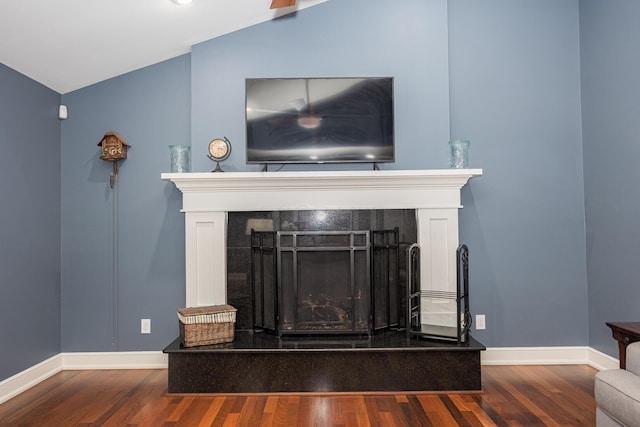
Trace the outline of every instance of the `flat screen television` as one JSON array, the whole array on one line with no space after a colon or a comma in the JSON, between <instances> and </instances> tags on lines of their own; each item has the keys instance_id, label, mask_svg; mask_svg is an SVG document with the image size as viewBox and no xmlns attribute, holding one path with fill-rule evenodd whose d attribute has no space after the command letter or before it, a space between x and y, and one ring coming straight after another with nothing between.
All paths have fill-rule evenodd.
<instances>
[{"instance_id":1,"label":"flat screen television","mask_svg":"<svg viewBox=\"0 0 640 427\"><path fill-rule=\"evenodd\" d=\"M248 164L293 163L377 163L394 162L393 77L367 77L359 78L246 78L246 158Z\"/></svg>"}]
</instances>

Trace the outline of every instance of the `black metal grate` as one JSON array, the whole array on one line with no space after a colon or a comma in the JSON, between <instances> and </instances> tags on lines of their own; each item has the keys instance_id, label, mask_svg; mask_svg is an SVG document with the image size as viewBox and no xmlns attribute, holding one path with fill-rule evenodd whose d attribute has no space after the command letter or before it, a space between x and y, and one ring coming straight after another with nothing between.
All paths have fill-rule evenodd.
<instances>
[{"instance_id":1,"label":"black metal grate","mask_svg":"<svg viewBox=\"0 0 640 427\"><path fill-rule=\"evenodd\" d=\"M399 326L402 311L399 282L399 253L398 228L393 230L359 231L302 231L252 232L252 281L254 309L254 328L272 332L278 335L297 334L367 334Z\"/></svg>"}]
</instances>

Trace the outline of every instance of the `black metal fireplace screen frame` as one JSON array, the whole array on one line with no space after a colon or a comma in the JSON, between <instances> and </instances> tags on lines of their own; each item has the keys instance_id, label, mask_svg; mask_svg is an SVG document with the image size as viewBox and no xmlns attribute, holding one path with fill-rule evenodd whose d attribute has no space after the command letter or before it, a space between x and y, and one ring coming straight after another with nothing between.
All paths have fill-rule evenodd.
<instances>
[{"instance_id":1,"label":"black metal fireplace screen frame","mask_svg":"<svg viewBox=\"0 0 640 427\"><path fill-rule=\"evenodd\" d=\"M369 334L403 326L404 322L403 302L404 294L400 281L400 251L399 232L397 227L391 230L325 231L251 231L251 275L253 310L253 328L280 335ZM300 288L296 273L298 255L313 252L331 252L348 253L350 261L350 277L346 279L351 290L346 307L341 307L340 311L349 315L365 314L364 318L353 318L336 328L320 326L316 327L300 326L295 314L288 307L285 317L282 290L283 275L287 276L287 280L293 280L293 292L297 293ZM366 275L366 290L356 290L357 275ZM327 240L317 245L309 242L323 239ZM362 272L362 262L366 262L366 272ZM297 294L292 296L295 301L300 301ZM367 307L356 307L367 302ZM289 260L283 264L283 256Z\"/></svg>"}]
</instances>

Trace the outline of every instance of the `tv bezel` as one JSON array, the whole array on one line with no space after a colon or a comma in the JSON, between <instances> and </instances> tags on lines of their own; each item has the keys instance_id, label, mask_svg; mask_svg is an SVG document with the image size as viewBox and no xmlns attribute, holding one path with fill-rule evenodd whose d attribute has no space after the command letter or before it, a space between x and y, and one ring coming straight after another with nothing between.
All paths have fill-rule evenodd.
<instances>
[{"instance_id":1,"label":"tv bezel","mask_svg":"<svg viewBox=\"0 0 640 427\"><path fill-rule=\"evenodd\" d=\"M245 78L245 114L245 162L249 165L258 165L279 164L283 165L290 164L371 164L375 165L383 163L395 163L396 154L395 137L395 82L393 76L355 76L343 77L336 76L332 77L249 77ZM391 89L390 93L391 107L391 124L392 128L391 137L391 145L392 153L391 158L378 161L365 158L352 160L322 160L318 161L308 160L295 160L291 161L285 160L249 160L249 151L247 105L248 98L247 93L248 82L257 80L330 80L332 79L341 80L378 80L382 79L390 81Z\"/></svg>"}]
</instances>

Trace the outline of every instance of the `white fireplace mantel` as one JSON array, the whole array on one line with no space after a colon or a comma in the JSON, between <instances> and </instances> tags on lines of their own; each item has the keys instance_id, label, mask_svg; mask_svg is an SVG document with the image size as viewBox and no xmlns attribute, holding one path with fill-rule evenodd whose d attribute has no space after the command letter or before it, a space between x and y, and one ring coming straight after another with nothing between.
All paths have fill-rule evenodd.
<instances>
[{"instance_id":1,"label":"white fireplace mantel","mask_svg":"<svg viewBox=\"0 0 640 427\"><path fill-rule=\"evenodd\" d=\"M332 209L415 209L418 228L418 243L421 248L421 285L423 289L455 291L455 252L458 245L458 211L461 207L459 190L473 177L482 175L482 169L445 169L441 170L401 170L270 172L178 173L163 173L161 179L173 182L183 194L183 211L185 215L186 263L186 306L226 304L226 241L227 211L326 210Z\"/></svg>"},{"instance_id":2,"label":"white fireplace mantel","mask_svg":"<svg viewBox=\"0 0 640 427\"><path fill-rule=\"evenodd\" d=\"M183 192L183 212L218 211L254 211L320 209L389 209L412 208L460 208L460 190L470 178L482 174L482 169L446 169L439 170L334 171L328 172L237 172L215 173L163 173L161 179L171 181Z\"/></svg>"}]
</instances>

